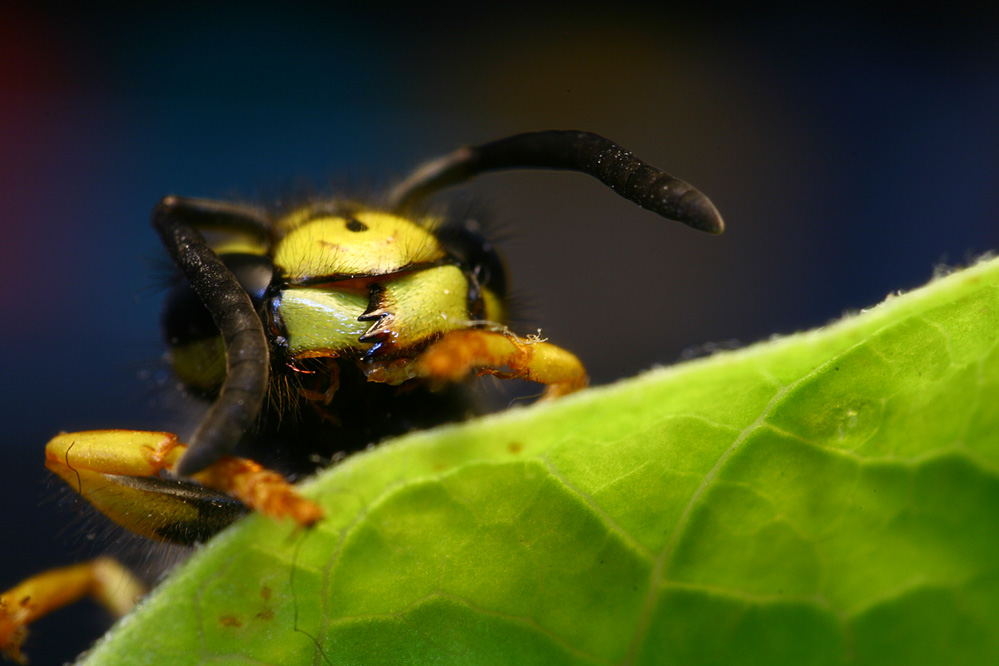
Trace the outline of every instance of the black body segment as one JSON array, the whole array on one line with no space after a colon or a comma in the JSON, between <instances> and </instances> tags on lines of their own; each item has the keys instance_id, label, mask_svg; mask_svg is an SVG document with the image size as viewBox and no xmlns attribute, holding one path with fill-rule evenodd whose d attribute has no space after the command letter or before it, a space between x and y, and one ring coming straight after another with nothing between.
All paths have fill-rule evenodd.
<instances>
[{"instance_id":1,"label":"black body segment","mask_svg":"<svg viewBox=\"0 0 999 666\"><path fill-rule=\"evenodd\" d=\"M159 496L161 503L169 502L173 504L182 505L188 510L165 511L147 526L139 519L129 528L150 538L186 546L192 546L206 541L247 513L249 508L230 496L201 486L178 480L155 477L116 477L117 484L129 486L135 490Z\"/></svg>"},{"instance_id":2,"label":"black body segment","mask_svg":"<svg viewBox=\"0 0 999 666\"><path fill-rule=\"evenodd\" d=\"M716 234L723 232L724 226L720 213L706 196L689 184L640 160L629 151L601 136L588 132L551 130L517 135L478 146L460 148L451 154L425 164L389 193L389 206L402 211L441 189L466 181L481 173L503 169L528 168L560 169L581 172L595 177L623 197L663 217L677 221L698 230Z\"/></svg>"}]
</instances>

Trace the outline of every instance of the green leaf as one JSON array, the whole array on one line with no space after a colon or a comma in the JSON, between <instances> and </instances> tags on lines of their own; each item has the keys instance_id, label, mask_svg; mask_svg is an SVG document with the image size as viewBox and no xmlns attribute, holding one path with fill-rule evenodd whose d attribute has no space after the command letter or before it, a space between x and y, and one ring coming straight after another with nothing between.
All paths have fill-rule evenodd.
<instances>
[{"instance_id":1,"label":"green leaf","mask_svg":"<svg viewBox=\"0 0 999 666\"><path fill-rule=\"evenodd\" d=\"M306 535L255 515L212 541L111 632L88 657L86 664L170 663L303 664L999 664L999 261L986 261L827 328L664 369L557 401L400 439L349 459L306 486L330 517Z\"/></svg>"}]
</instances>

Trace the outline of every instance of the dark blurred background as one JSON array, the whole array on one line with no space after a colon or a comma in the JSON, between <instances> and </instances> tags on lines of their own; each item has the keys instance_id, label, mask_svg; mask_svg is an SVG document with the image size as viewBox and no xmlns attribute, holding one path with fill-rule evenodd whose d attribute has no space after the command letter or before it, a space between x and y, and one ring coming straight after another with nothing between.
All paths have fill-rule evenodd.
<instances>
[{"instance_id":1,"label":"dark blurred background","mask_svg":"<svg viewBox=\"0 0 999 666\"><path fill-rule=\"evenodd\" d=\"M99 534L80 527L41 467L44 442L57 431L105 427L166 427L155 387L165 379L158 328L162 255L147 214L162 194L257 197L300 183L388 184L419 162L457 147L534 129L577 128L602 133L708 193L724 214L729 229L723 237L707 237L639 210L582 175L527 172L490 175L467 189L496 211L515 292L545 337L579 354L599 384L672 362L710 343L748 342L816 326L927 281L939 264L962 264L999 245L999 36L993 11L948 4L946 11L853 4L838 9L777 10L761 4L738 12L616 2L564 12L534 8L500 14L470 6L439 13L428 9L243 3L93 10L52 5L5 7L0 27L0 193L3 355L0 589L39 569L92 556L105 546ZM37 665L70 658L104 622L90 605L40 623L27 649Z\"/></svg>"}]
</instances>

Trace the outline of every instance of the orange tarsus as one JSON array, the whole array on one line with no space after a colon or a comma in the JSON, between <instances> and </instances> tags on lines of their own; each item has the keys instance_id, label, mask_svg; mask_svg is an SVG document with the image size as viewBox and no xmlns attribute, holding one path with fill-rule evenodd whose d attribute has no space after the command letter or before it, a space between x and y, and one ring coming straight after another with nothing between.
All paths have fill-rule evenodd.
<instances>
[{"instance_id":1,"label":"orange tarsus","mask_svg":"<svg viewBox=\"0 0 999 666\"><path fill-rule=\"evenodd\" d=\"M505 379L512 378L538 382L547 385L543 398L551 398L569 394L586 386L588 381L585 371L578 358L569 352L535 337L525 339L503 330L468 329L449 332L427 348L417 361L420 375L433 380L448 382L457 381L470 373L491 374Z\"/></svg>"},{"instance_id":2,"label":"orange tarsus","mask_svg":"<svg viewBox=\"0 0 999 666\"><path fill-rule=\"evenodd\" d=\"M277 519L288 517L301 526L311 526L323 517L323 511L317 504L301 496L297 491L283 476L248 459L226 456L192 477L206 486L227 492L262 514Z\"/></svg>"}]
</instances>

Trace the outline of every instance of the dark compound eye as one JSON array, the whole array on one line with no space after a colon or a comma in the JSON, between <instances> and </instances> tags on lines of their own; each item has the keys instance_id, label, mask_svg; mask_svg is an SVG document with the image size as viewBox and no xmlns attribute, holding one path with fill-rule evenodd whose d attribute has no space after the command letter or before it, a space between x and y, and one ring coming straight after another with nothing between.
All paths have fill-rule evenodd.
<instances>
[{"instance_id":1,"label":"dark compound eye","mask_svg":"<svg viewBox=\"0 0 999 666\"><path fill-rule=\"evenodd\" d=\"M480 233L478 223L469 217L463 224L444 227L437 236L450 255L457 259L461 266L475 276L480 286L489 288L500 298L506 298L507 284L504 266L493 244Z\"/></svg>"},{"instance_id":2,"label":"dark compound eye","mask_svg":"<svg viewBox=\"0 0 999 666\"><path fill-rule=\"evenodd\" d=\"M354 218L348 218L346 222L346 227L348 231L355 232L362 232L368 230L368 226L362 222Z\"/></svg>"},{"instance_id":3,"label":"dark compound eye","mask_svg":"<svg viewBox=\"0 0 999 666\"><path fill-rule=\"evenodd\" d=\"M171 344L181 344L216 336L219 332L211 316L190 284L185 280L172 289L166 299L162 320L162 324L165 338ZM260 309L274 275L273 263L269 257L245 253L233 253L219 256L223 262L233 273L243 288L249 295L255 308Z\"/></svg>"}]
</instances>

